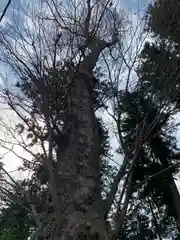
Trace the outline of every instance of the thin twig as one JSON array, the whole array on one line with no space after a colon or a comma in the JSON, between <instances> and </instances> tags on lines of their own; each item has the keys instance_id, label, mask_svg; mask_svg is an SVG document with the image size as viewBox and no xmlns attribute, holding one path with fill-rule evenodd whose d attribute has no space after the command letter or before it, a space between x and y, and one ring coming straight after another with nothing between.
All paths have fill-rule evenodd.
<instances>
[{"instance_id":1,"label":"thin twig","mask_svg":"<svg viewBox=\"0 0 180 240\"><path fill-rule=\"evenodd\" d=\"M5 15L10 5L12 0L9 0L5 7L1 16L0 17L0 22L1 22Z\"/></svg>"}]
</instances>

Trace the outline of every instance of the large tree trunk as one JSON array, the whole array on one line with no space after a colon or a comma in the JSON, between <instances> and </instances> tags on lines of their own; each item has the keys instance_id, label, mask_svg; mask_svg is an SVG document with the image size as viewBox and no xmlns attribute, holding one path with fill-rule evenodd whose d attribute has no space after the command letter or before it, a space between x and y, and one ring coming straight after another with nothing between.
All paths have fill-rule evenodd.
<instances>
[{"instance_id":1,"label":"large tree trunk","mask_svg":"<svg viewBox=\"0 0 180 240\"><path fill-rule=\"evenodd\" d=\"M98 126L94 112L92 95L93 85L92 70L102 49L102 48L97 47L94 52L92 51L88 61L82 62L79 69L76 74L73 70L68 77L72 82L72 83L69 95L69 118L67 124L67 138L63 145L59 146L59 159L57 167L57 188L59 192L58 200L59 216L56 220L56 230L52 235L52 239L84 239L107 239L107 235L105 230L105 226L103 216L98 210L100 209L101 193L100 159L100 144L98 132ZM92 63L90 67L84 65Z\"/></svg>"},{"instance_id":2,"label":"large tree trunk","mask_svg":"<svg viewBox=\"0 0 180 240\"><path fill-rule=\"evenodd\" d=\"M61 210L59 222L59 226L60 236L67 240L67 236L76 237L83 232L86 233L87 222L92 225L92 221L95 216L91 219L87 219L93 213L92 204L96 201L100 199L100 162L99 158L95 157L94 146L97 130L97 126L90 96L86 82L90 79L85 79L80 76L76 76L73 82L71 90L71 110L68 135L68 141L66 146L61 149L60 160L58 163L58 188L60 191L60 200Z\"/></svg>"}]
</instances>

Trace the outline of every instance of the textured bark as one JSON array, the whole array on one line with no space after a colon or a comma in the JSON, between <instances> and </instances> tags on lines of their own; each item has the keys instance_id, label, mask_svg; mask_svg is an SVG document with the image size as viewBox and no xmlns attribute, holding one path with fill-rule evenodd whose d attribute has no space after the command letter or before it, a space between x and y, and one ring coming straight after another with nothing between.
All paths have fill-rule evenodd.
<instances>
[{"instance_id":1,"label":"textured bark","mask_svg":"<svg viewBox=\"0 0 180 240\"><path fill-rule=\"evenodd\" d=\"M98 133L98 126L94 112L92 99L93 81L90 77L90 71L88 71L89 75L80 70L83 69L82 65L77 74L71 73L69 77L72 81L69 97L69 120L67 124L67 138L63 146L59 146L59 159L57 167L57 187L59 196L58 197L59 219L56 219L56 229L51 238L52 239L107 239L103 217L97 210L97 206L101 199L100 153L100 143ZM95 55L99 54L97 51Z\"/></svg>"}]
</instances>

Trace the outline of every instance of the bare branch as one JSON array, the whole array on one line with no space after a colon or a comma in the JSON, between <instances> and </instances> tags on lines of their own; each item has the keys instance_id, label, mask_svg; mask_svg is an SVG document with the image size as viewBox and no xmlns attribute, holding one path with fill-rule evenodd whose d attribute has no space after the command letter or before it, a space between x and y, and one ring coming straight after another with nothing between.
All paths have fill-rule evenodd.
<instances>
[{"instance_id":1,"label":"bare branch","mask_svg":"<svg viewBox=\"0 0 180 240\"><path fill-rule=\"evenodd\" d=\"M8 1L0 17L0 23L2 21L10 5L12 1L13 0L8 0Z\"/></svg>"}]
</instances>

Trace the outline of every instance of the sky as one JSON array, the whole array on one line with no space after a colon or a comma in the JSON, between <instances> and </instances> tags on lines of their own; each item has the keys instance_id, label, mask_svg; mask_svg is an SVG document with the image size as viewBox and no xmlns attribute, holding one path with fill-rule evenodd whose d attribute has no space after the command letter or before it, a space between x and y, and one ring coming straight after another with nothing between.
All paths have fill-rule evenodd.
<instances>
[{"instance_id":1,"label":"sky","mask_svg":"<svg viewBox=\"0 0 180 240\"><path fill-rule=\"evenodd\" d=\"M137 11L138 7L141 11L145 9L150 1L151 0L121 0L122 4L128 8L132 9L136 9Z\"/></svg>"}]
</instances>

